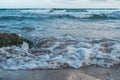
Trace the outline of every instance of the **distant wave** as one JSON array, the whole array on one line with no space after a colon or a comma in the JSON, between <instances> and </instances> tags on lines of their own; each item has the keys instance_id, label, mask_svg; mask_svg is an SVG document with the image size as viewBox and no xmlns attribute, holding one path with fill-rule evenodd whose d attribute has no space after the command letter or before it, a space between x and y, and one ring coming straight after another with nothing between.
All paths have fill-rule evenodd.
<instances>
[{"instance_id":1,"label":"distant wave","mask_svg":"<svg viewBox=\"0 0 120 80\"><path fill-rule=\"evenodd\" d=\"M18 16L2 16L1 15L0 20L17 20L26 19L30 19L30 17Z\"/></svg>"},{"instance_id":2,"label":"distant wave","mask_svg":"<svg viewBox=\"0 0 120 80\"><path fill-rule=\"evenodd\" d=\"M87 18L90 19L120 19L120 15L114 15L114 13L112 14L92 14Z\"/></svg>"},{"instance_id":3,"label":"distant wave","mask_svg":"<svg viewBox=\"0 0 120 80\"><path fill-rule=\"evenodd\" d=\"M103 20L108 19L116 20L120 19L120 15L108 14L109 15L105 14L96 14L82 15L84 16L80 15L76 16L77 15L64 14L65 15L57 14L55 15L46 15L48 16L44 15L30 16L0 16L0 20L21 20L28 19L32 20L33 19L37 20L40 19L38 20L43 19L59 19L63 18L72 19L87 19L94 20L98 20L105 19Z\"/></svg>"},{"instance_id":4,"label":"distant wave","mask_svg":"<svg viewBox=\"0 0 120 80\"><path fill-rule=\"evenodd\" d=\"M90 20L98 19L96 20L101 19L111 19L115 20L116 19L120 19L120 10L119 9L111 10L103 10L105 9L101 10L103 9L93 10L89 9L91 10L87 9L58 9L54 8L56 9L47 9L43 10L45 9L39 10L25 10L26 13L32 13L32 16L34 14L40 18L52 19L55 18L61 18L76 19L92 19Z\"/></svg>"},{"instance_id":5,"label":"distant wave","mask_svg":"<svg viewBox=\"0 0 120 80\"><path fill-rule=\"evenodd\" d=\"M91 20L98 19L96 20L101 19L120 19L120 14L114 13L110 14L93 14L81 15L83 14L75 15L70 14L62 15L57 14L59 15L53 15L48 18L65 18L78 19L90 19ZM119 11L119 13L120 13L120 12Z\"/></svg>"},{"instance_id":6,"label":"distant wave","mask_svg":"<svg viewBox=\"0 0 120 80\"><path fill-rule=\"evenodd\" d=\"M41 19L43 18L29 16L28 17L26 16L0 16L0 20L23 20L28 19L32 20L33 19L38 20L36 19Z\"/></svg>"},{"instance_id":7,"label":"distant wave","mask_svg":"<svg viewBox=\"0 0 120 80\"><path fill-rule=\"evenodd\" d=\"M87 12L87 10L85 9L60 9L54 8L50 10L50 12L59 11L63 11L63 10L67 12Z\"/></svg>"},{"instance_id":8,"label":"distant wave","mask_svg":"<svg viewBox=\"0 0 120 80\"><path fill-rule=\"evenodd\" d=\"M81 19L86 20L84 19L97 20L102 20L100 19L104 20L109 19L116 20L120 19L120 12L119 8L118 10L100 10L102 9L98 10L80 9L58 9L54 8L56 9L52 8L54 9L10 9L12 10L8 9L9 10L5 9L0 9L1 13L0 16L0 20L18 20L31 19L29 20L35 19L39 20L44 19L60 19L58 18L62 19L60 18L73 19ZM2 11L5 10L7 11Z\"/></svg>"}]
</instances>

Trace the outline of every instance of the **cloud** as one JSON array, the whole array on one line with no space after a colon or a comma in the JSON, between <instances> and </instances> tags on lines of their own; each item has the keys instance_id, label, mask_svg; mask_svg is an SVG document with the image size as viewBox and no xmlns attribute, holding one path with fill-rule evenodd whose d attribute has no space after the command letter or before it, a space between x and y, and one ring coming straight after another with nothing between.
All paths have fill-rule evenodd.
<instances>
[{"instance_id":1,"label":"cloud","mask_svg":"<svg viewBox=\"0 0 120 80\"><path fill-rule=\"evenodd\" d=\"M116 0L116 1L120 1L120 0Z\"/></svg>"},{"instance_id":2,"label":"cloud","mask_svg":"<svg viewBox=\"0 0 120 80\"><path fill-rule=\"evenodd\" d=\"M53 2L62 3L73 3L78 1L80 0L52 0Z\"/></svg>"},{"instance_id":3,"label":"cloud","mask_svg":"<svg viewBox=\"0 0 120 80\"><path fill-rule=\"evenodd\" d=\"M0 8L4 8L8 7L7 8L11 7L18 8L18 7L22 8L26 7L24 8L114 8L112 7L116 8L120 8L120 0L0 0Z\"/></svg>"},{"instance_id":4,"label":"cloud","mask_svg":"<svg viewBox=\"0 0 120 80\"><path fill-rule=\"evenodd\" d=\"M93 1L102 2L106 2L108 0L90 0Z\"/></svg>"}]
</instances>

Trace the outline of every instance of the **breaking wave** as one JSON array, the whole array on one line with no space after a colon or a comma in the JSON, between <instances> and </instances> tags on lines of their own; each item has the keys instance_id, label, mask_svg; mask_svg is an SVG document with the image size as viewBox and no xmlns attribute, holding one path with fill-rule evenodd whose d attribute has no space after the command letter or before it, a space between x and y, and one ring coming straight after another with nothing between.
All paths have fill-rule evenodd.
<instances>
[{"instance_id":1,"label":"breaking wave","mask_svg":"<svg viewBox=\"0 0 120 80\"><path fill-rule=\"evenodd\" d=\"M79 41L67 39L68 40L59 40L55 38L45 38L43 39L42 39L35 41L35 46L31 49L29 49L29 47L27 43L23 43L23 45L21 45L21 47L14 46L10 47L6 47L0 48L0 67L4 68L5 69L11 69L15 70L22 69L47 69L64 68L69 68L67 67L75 68L79 68L83 66L94 65L105 67L110 67L116 64L120 64L120 44L119 42L115 40L104 39L96 39L85 41Z\"/></svg>"},{"instance_id":2,"label":"breaking wave","mask_svg":"<svg viewBox=\"0 0 120 80\"><path fill-rule=\"evenodd\" d=\"M94 20L98 19L96 20L102 20L100 19L104 20L109 19L113 20L120 19L120 11L119 9L111 10L97 9L99 10L85 9L17 9L13 10L15 9L10 10L5 9L1 9L0 11L5 14L7 15L2 15L1 13L0 18L0 20L5 20L14 19L18 20L19 19L25 20L23 19L48 19L59 18L57 19L61 18L76 19L84 19L82 20L87 19ZM9 10L9 14L8 13Z\"/></svg>"}]
</instances>

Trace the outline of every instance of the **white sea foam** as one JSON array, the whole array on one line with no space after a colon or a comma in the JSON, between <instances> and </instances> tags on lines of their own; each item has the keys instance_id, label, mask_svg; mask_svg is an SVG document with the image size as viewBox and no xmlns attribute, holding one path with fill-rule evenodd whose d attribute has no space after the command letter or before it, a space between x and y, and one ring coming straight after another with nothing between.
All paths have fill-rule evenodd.
<instances>
[{"instance_id":1,"label":"white sea foam","mask_svg":"<svg viewBox=\"0 0 120 80\"><path fill-rule=\"evenodd\" d=\"M29 52L28 45L27 43L22 43L24 44L20 47L13 46L11 47L6 47L0 48L0 66L5 69L11 69L15 70L22 69L34 69L38 68L42 69L53 68L70 67L75 68L79 68L83 66L91 65L92 64L104 67L109 67L114 65L115 64L119 64L120 62L120 44L117 42L109 42L108 40L108 43L103 41L103 42L98 43L80 42L76 48L76 46L72 44L68 45L63 49L57 49L58 51L54 50L60 45L61 45L61 42L54 42L56 43L52 46L48 48L45 49L52 50L51 53L47 54L49 53L40 54L36 56L35 53L33 53ZM44 46L43 48L45 48ZM40 53L39 51L38 53ZM112 44L113 43L115 44Z\"/></svg>"}]
</instances>

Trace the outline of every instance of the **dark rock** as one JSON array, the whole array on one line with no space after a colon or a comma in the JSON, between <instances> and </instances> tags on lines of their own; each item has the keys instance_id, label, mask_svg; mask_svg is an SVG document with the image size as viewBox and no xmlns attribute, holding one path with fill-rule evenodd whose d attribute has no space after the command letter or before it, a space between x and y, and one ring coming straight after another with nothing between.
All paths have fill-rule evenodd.
<instances>
[{"instance_id":1,"label":"dark rock","mask_svg":"<svg viewBox=\"0 0 120 80\"><path fill-rule=\"evenodd\" d=\"M55 44L55 42L58 40L54 38L45 38L40 40L36 43L36 47L41 48L48 48Z\"/></svg>"},{"instance_id":2,"label":"dark rock","mask_svg":"<svg viewBox=\"0 0 120 80\"><path fill-rule=\"evenodd\" d=\"M13 46L14 45L18 46L22 44L24 43L22 42L27 42L31 48L33 44L31 41L30 41L22 37L21 37L18 35L14 33L0 33L0 47Z\"/></svg>"},{"instance_id":3,"label":"dark rock","mask_svg":"<svg viewBox=\"0 0 120 80\"><path fill-rule=\"evenodd\" d=\"M52 51L45 49L31 49L29 52L36 56L48 54L52 53L50 52Z\"/></svg>"}]
</instances>

